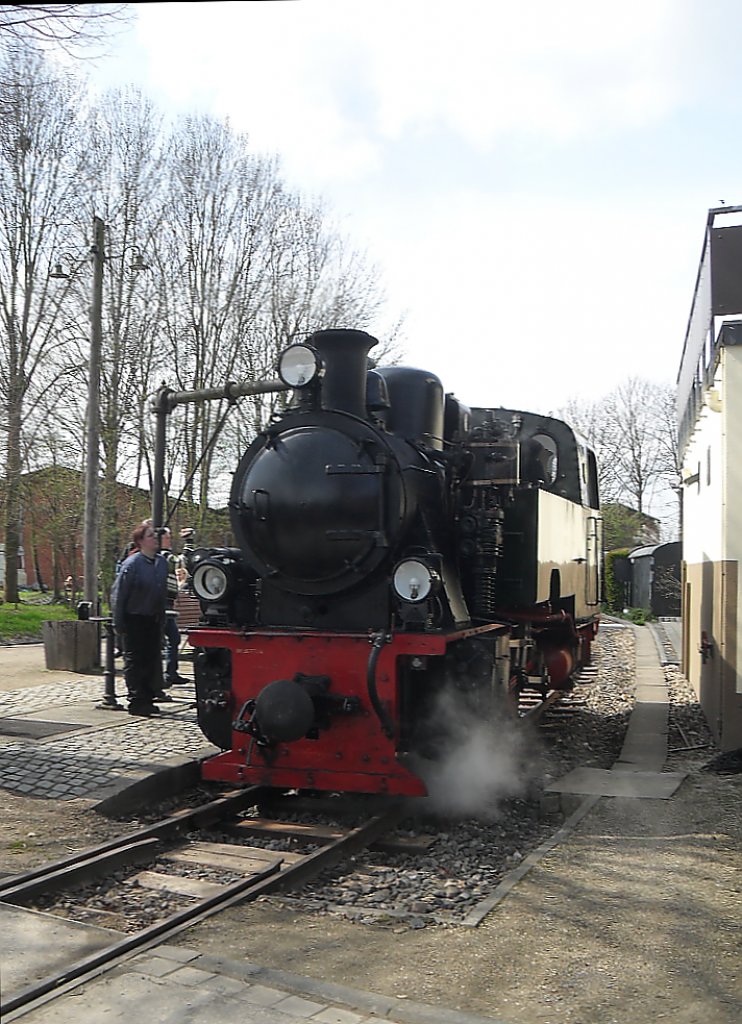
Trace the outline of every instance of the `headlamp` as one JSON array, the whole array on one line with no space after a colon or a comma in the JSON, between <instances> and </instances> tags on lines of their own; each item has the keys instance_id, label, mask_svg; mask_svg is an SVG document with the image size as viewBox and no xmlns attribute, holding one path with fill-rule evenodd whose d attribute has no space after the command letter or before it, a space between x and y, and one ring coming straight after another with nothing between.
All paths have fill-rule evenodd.
<instances>
[{"instance_id":1,"label":"headlamp","mask_svg":"<svg viewBox=\"0 0 742 1024\"><path fill-rule=\"evenodd\" d=\"M213 602L221 600L227 591L229 581L227 573L222 565L216 562L202 560L194 570L192 586L196 594L202 601Z\"/></svg>"},{"instance_id":2,"label":"headlamp","mask_svg":"<svg viewBox=\"0 0 742 1024\"><path fill-rule=\"evenodd\" d=\"M424 601L439 582L439 577L436 571L419 559L405 559L398 564L394 571L392 582L394 590L398 597L407 602L416 603Z\"/></svg>"},{"instance_id":3,"label":"headlamp","mask_svg":"<svg viewBox=\"0 0 742 1024\"><path fill-rule=\"evenodd\" d=\"M315 380L319 373L320 363L317 352L310 346L303 344L296 344L288 347L279 357L278 372L282 381L291 388L300 388L305 387Z\"/></svg>"}]
</instances>

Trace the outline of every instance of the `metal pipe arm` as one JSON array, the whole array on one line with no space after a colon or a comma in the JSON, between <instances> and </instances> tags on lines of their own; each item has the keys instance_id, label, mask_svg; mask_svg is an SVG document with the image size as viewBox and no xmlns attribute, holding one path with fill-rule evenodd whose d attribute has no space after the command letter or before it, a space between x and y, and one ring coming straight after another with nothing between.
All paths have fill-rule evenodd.
<instances>
[{"instance_id":1,"label":"metal pipe arm","mask_svg":"<svg viewBox=\"0 0 742 1024\"><path fill-rule=\"evenodd\" d=\"M253 395L286 391L291 389L281 380L228 382L223 387L177 392L164 385L158 390L151 403L151 408L156 418L153 485L152 483L152 518L155 528L162 527L164 512L164 474L167 428L167 417L177 405L224 399L233 402L242 397Z\"/></svg>"},{"instance_id":2,"label":"metal pipe arm","mask_svg":"<svg viewBox=\"0 0 742 1024\"><path fill-rule=\"evenodd\" d=\"M169 414L177 405L225 399L232 401L245 396L286 391L291 390L282 380L258 381L228 382L223 387L211 388L189 391L176 392L166 387L162 387L157 393L152 402L152 408L155 413L164 412Z\"/></svg>"}]
</instances>

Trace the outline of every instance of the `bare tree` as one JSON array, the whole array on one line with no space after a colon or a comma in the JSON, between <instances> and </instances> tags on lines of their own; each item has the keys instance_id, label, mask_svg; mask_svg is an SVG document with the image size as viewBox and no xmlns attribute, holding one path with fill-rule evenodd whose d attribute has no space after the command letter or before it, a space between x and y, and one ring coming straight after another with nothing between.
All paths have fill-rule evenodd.
<instances>
[{"instance_id":1,"label":"bare tree","mask_svg":"<svg viewBox=\"0 0 742 1024\"><path fill-rule=\"evenodd\" d=\"M280 348L322 326L354 326L372 330L390 353L400 324L378 331L384 303L378 271L333 229L322 208L285 189L275 159L258 155L228 125L209 118L185 118L166 136L156 111L132 89L111 95L87 109L83 87L57 74L41 55L24 52L23 61L7 56L0 68L0 108L8 113L0 123L0 388L5 414L2 424L6 470L6 517L7 591L10 600L17 596L17 558L20 535L20 477L23 466L43 469L45 451L67 467L88 464L80 441L88 386L91 226L94 215L105 223L100 432L104 475L101 499L104 581L118 538L114 494L121 479L146 488L153 482L151 398L162 382L180 391L223 386L227 381L272 377ZM173 419L167 490L172 493L187 480L186 496L206 511L217 478L234 469L234 459L274 410L270 403L245 403L231 426L226 399L222 404L182 407ZM133 258L149 264L150 271L134 278L129 269ZM211 440L226 423L218 445Z\"/></svg>"},{"instance_id":2,"label":"bare tree","mask_svg":"<svg viewBox=\"0 0 742 1024\"><path fill-rule=\"evenodd\" d=\"M373 352L374 359L392 361L398 357L397 343L402 320L382 331L386 300L381 283L381 271L336 230L321 204L308 205L299 195L281 194L282 202L273 222L269 256L269 296L254 327L250 345L243 353L245 374L272 376L279 352L289 344L323 328L344 326L367 330L378 335L381 343ZM253 434L264 426L271 414L282 405L285 395L256 397L244 405Z\"/></svg>"},{"instance_id":3,"label":"bare tree","mask_svg":"<svg viewBox=\"0 0 742 1024\"><path fill-rule=\"evenodd\" d=\"M6 577L5 584L6 601L17 602L18 566L21 520L20 484L23 455L24 413L59 337L55 316L59 305L48 279L50 255L59 247L59 225L72 216L79 180L78 113L81 103L78 88L68 79L58 75L39 57L29 53L21 59L7 57L0 65L0 107L6 115L0 121L0 369L5 383L3 428L5 437L6 479L5 538Z\"/></svg>"},{"instance_id":4,"label":"bare tree","mask_svg":"<svg viewBox=\"0 0 742 1024\"><path fill-rule=\"evenodd\" d=\"M617 501L621 499L623 488L620 478L614 473L611 458L616 445L616 423L609 415L605 399L588 402L572 399L557 414L587 440L595 453L597 461L599 493L602 501Z\"/></svg>"},{"instance_id":5,"label":"bare tree","mask_svg":"<svg viewBox=\"0 0 742 1024\"><path fill-rule=\"evenodd\" d=\"M657 387L650 382L632 376L617 387L607 398L605 404L605 413L614 428L609 464L616 485L628 498L633 508L640 514L646 511L647 500L661 472L657 439Z\"/></svg>"},{"instance_id":6,"label":"bare tree","mask_svg":"<svg viewBox=\"0 0 742 1024\"><path fill-rule=\"evenodd\" d=\"M586 404L573 399L559 414L585 437L595 451L598 465L600 494L603 502L624 504L636 513L640 523L643 515L662 504L678 473L678 457L674 407L674 389L634 376L619 384L607 397ZM669 532L676 533L674 522L669 524Z\"/></svg>"},{"instance_id":7,"label":"bare tree","mask_svg":"<svg viewBox=\"0 0 742 1024\"><path fill-rule=\"evenodd\" d=\"M121 27L129 19L131 4L66 4L0 5L0 42L7 48L16 50L27 45L59 47L69 54L79 53L81 49L100 42Z\"/></svg>"},{"instance_id":8,"label":"bare tree","mask_svg":"<svg viewBox=\"0 0 742 1024\"><path fill-rule=\"evenodd\" d=\"M117 481L127 478L149 486L149 478L142 480L143 457L146 443L141 421L147 417L147 404L163 362L159 344L158 298L161 284L154 270L155 246L160 227L163 160L161 118L150 103L135 89L126 89L105 96L90 112L87 129L91 142L87 152L86 180L94 184L87 202L90 216L94 211L103 218L107 228L103 308L103 346L100 389L101 437L103 476L100 499L102 560L101 567L104 588L111 583L115 560L130 524L117 521Z\"/></svg>"},{"instance_id":9,"label":"bare tree","mask_svg":"<svg viewBox=\"0 0 742 1024\"><path fill-rule=\"evenodd\" d=\"M162 379L180 391L222 386L229 380L241 379L246 361L253 363L260 356L254 347L255 334L253 325L266 299L271 225L283 190L274 161L252 155L243 136L235 135L227 125L209 118L191 118L177 124L170 142L167 164L168 188L163 200L168 211L157 241L158 270L162 281L159 309L162 346L167 370ZM186 406L172 427L180 426L170 463L170 477L184 482L189 500L195 496L205 512L214 451L209 440L225 412L224 403Z\"/></svg>"},{"instance_id":10,"label":"bare tree","mask_svg":"<svg viewBox=\"0 0 742 1024\"><path fill-rule=\"evenodd\" d=\"M658 391L657 438L660 478L666 490L674 494L674 501L667 503L674 509L669 517L668 531L672 537L680 536L681 522L682 496L680 482L681 461L679 451L676 405L676 389L669 385Z\"/></svg>"}]
</instances>

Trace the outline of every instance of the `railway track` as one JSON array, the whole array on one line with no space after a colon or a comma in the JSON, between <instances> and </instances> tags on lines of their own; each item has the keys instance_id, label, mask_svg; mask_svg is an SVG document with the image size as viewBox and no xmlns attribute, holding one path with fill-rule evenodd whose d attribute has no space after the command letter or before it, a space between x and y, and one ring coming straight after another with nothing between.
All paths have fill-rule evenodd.
<instances>
[{"instance_id":1,"label":"railway track","mask_svg":"<svg viewBox=\"0 0 742 1024\"><path fill-rule=\"evenodd\" d=\"M518 717L538 722L541 727L547 728L556 727L566 719L572 717L587 705L585 692L594 683L598 669L593 665L586 665L573 675L573 688L569 690L550 690L545 693L540 689L526 687L519 693L518 706Z\"/></svg>"},{"instance_id":2,"label":"railway track","mask_svg":"<svg viewBox=\"0 0 742 1024\"><path fill-rule=\"evenodd\" d=\"M11 1013L72 982L80 982L110 966L124 956L170 938L190 925L219 913L233 905L281 889L292 889L377 841L395 825L402 811L397 803L352 829L308 826L259 818L235 820L240 812L258 802L264 791L254 787L227 795L197 808L187 809L130 834L67 858L0 882L0 902L21 906L33 904L37 899L95 879L125 867L143 868L133 877L137 885L189 899L190 905L77 961L2 1000L0 1013ZM244 844L244 839L280 835L317 847L308 853L278 852ZM178 869L186 865L222 871L232 880L222 883L189 876ZM213 841L201 832L217 824L241 844ZM156 860L155 870L142 867Z\"/></svg>"},{"instance_id":3,"label":"railway track","mask_svg":"<svg viewBox=\"0 0 742 1024\"><path fill-rule=\"evenodd\" d=\"M342 801L335 798L280 796L257 787L234 791L198 807L189 808L109 842L15 877L0 879L0 902L30 907L61 892L82 887L101 877L109 881L114 872L127 872L126 892L147 890L162 895L164 903L189 904L95 953L66 965L62 970L6 997L0 1006L3 1015L23 1008L42 997L104 971L126 955L167 940L189 927L238 903L280 890L290 893L349 856L367 848L425 854L433 840L430 836L401 837L388 835L401 816L401 805L386 806L383 813L375 814L373 801L368 806L369 820L354 828L287 820L303 813L337 812ZM590 665L579 673L572 692L522 693L518 716L537 720L539 728L558 729L565 719L574 716L585 704L585 689L591 685L596 670ZM253 844L279 840L290 849L277 851ZM240 816L255 806L265 809L267 817ZM207 832L218 828L218 840ZM308 854L300 851L305 844L311 845ZM227 880L214 880L222 873Z\"/></svg>"}]
</instances>

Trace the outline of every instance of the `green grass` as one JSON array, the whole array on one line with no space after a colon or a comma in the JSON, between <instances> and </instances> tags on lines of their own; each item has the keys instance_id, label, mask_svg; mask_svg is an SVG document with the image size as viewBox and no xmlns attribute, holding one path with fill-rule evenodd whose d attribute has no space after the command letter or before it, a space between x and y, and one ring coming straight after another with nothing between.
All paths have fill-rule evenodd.
<instances>
[{"instance_id":1,"label":"green grass","mask_svg":"<svg viewBox=\"0 0 742 1024\"><path fill-rule=\"evenodd\" d=\"M66 605L50 604L27 604L22 601L17 605L0 604L0 643L42 641L42 622L50 620L76 619L76 611Z\"/></svg>"},{"instance_id":2,"label":"green grass","mask_svg":"<svg viewBox=\"0 0 742 1024\"><path fill-rule=\"evenodd\" d=\"M604 609L608 615L629 621L637 625L644 625L648 622L655 621L655 617L649 610L641 608L626 608L622 610L610 609L606 607Z\"/></svg>"}]
</instances>

